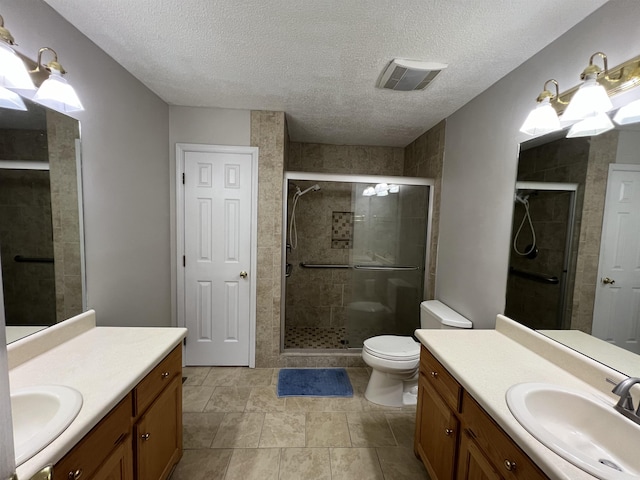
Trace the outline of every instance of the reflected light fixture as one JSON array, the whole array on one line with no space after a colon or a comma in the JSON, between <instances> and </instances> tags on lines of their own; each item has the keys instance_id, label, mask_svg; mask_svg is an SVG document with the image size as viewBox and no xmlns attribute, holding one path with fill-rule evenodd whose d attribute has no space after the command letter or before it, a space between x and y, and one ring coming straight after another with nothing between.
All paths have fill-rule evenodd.
<instances>
[{"instance_id":1,"label":"reflected light fixture","mask_svg":"<svg viewBox=\"0 0 640 480\"><path fill-rule=\"evenodd\" d=\"M27 110L23 102L17 93L26 93L35 91L35 87L23 62L16 54L12 47L15 43L14 39L9 30L4 27L4 19L0 14L0 106L7 108L21 110Z\"/></svg>"},{"instance_id":2,"label":"reflected light fixture","mask_svg":"<svg viewBox=\"0 0 640 480\"><path fill-rule=\"evenodd\" d=\"M365 188L363 192L363 196L375 196L376 194L375 188L371 186L369 186Z\"/></svg>"},{"instance_id":3,"label":"reflected light fixture","mask_svg":"<svg viewBox=\"0 0 640 480\"><path fill-rule=\"evenodd\" d=\"M613 105L604 87L598 81L599 74L604 74L605 78L609 76L607 57L603 52L596 52L589 58L589 64L579 77L584 81L571 100L566 110L560 119L562 123L568 124L585 119L590 116L593 119L601 119L600 113L605 113L613 109ZM600 56L603 60L604 67L604 71L592 62L596 56Z\"/></svg>"},{"instance_id":4,"label":"reflected light fixture","mask_svg":"<svg viewBox=\"0 0 640 480\"><path fill-rule=\"evenodd\" d=\"M73 88L62 76L66 72L62 66L58 61L57 53L52 49L48 47L43 47L38 51L37 66L33 73L40 72L41 66L50 72L48 79L44 81L34 96L33 100L43 105L63 113L68 113L85 110L78 96ZM54 55L54 59L45 65L42 64L42 54L46 51L50 52Z\"/></svg>"},{"instance_id":5,"label":"reflected light fixture","mask_svg":"<svg viewBox=\"0 0 640 480\"><path fill-rule=\"evenodd\" d=\"M573 138L598 135L614 128L614 126L606 112L601 112L590 116L574 124L569 131L566 137L569 138Z\"/></svg>"},{"instance_id":6,"label":"reflected light fixture","mask_svg":"<svg viewBox=\"0 0 640 480\"><path fill-rule=\"evenodd\" d=\"M557 131L562 128L556 111L552 105L550 100L559 101L559 88L558 83L554 78L546 81L541 92L537 98L537 106L531 111L520 129L521 132L531 135L542 135ZM556 93L554 94L546 88L549 83L555 84Z\"/></svg>"},{"instance_id":7,"label":"reflected light fixture","mask_svg":"<svg viewBox=\"0 0 640 480\"><path fill-rule=\"evenodd\" d=\"M389 187L389 193L399 193L399 189L400 189L399 185L394 184L390 184Z\"/></svg>"},{"instance_id":8,"label":"reflected light fixture","mask_svg":"<svg viewBox=\"0 0 640 480\"><path fill-rule=\"evenodd\" d=\"M616 114L613 119L617 124L621 125L625 125L633 123L640 122L640 100L636 100L620 108Z\"/></svg>"}]
</instances>

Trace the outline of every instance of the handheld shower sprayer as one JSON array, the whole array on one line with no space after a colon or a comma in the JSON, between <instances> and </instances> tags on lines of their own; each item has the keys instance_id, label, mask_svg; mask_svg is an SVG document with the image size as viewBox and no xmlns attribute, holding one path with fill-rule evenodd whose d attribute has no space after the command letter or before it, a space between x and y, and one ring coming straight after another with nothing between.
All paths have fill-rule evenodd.
<instances>
[{"instance_id":1,"label":"handheld shower sprayer","mask_svg":"<svg viewBox=\"0 0 640 480\"><path fill-rule=\"evenodd\" d=\"M295 216L295 212L298 200L302 196L307 193L311 191L318 191L322 188L317 184L315 184L303 190L300 189L299 186L295 185L296 191L293 196L293 201L289 229L289 244L291 245L291 249L294 250L297 248L297 230Z\"/></svg>"},{"instance_id":2,"label":"handheld shower sprayer","mask_svg":"<svg viewBox=\"0 0 640 480\"><path fill-rule=\"evenodd\" d=\"M299 187L296 187L297 189L296 195L301 196L309 192L310 191L316 191L320 190L320 186L317 184L315 184L310 187L302 191L300 191Z\"/></svg>"}]
</instances>

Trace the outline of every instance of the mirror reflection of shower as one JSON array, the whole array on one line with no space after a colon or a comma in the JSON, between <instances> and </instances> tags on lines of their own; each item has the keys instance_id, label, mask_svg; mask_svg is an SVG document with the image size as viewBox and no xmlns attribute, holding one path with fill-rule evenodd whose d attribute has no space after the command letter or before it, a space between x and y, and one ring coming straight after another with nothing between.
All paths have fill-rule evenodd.
<instances>
[{"instance_id":1,"label":"mirror reflection of shower","mask_svg":"<svg viewBox=\"0 0 640 480\"><path fill-rule=\"evenodd\" d=\"M419 325L419 304L424 294L429 202L433 182L425 179L293 172L286 172L283 195L286 200L283 210L283 237L287 238L283 257L282 348L286 351L344 351L361 348L365 339L379 334L411 335ZM364 192L368 187L375 191L376 186L379 192L373 195Z\"/></svg>"},{"instance_id":2,"label":"mirror reflection of shower","mask_svg":"<svg viewBox=\"0 0 640 480\"><path fill-rule=\"evenodd\" d=\"M576 257L579 229L576 225L576 196L578 185L572 183L520 182L516 183L512 228L511 249L505 311L506 315L534 329L560 329L570 321L573 304L573 294L567 287L576 272Z\"/></svg>"}]
</instances>

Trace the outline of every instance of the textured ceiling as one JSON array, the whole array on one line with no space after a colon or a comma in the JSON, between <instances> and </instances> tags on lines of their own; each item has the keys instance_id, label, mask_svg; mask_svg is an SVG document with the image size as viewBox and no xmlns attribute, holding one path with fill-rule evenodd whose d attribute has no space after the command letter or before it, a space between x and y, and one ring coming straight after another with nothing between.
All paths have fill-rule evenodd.
<instances>
[{"instance_id":1,"label":"textured ceiling","mask_svg":"<svg viewBox=\"0 0 640 480\"><path fill-rule=\"evenodd\" d=\"M607 1L601 0L164 0L44 0L166 102L174 105L286 111L292 141L327 143L404 146L483 91ZM441 62L449 65L424 92L401 92L376 89L375 84L383 68L394 57Z\"/></svg>"}]
</instances>

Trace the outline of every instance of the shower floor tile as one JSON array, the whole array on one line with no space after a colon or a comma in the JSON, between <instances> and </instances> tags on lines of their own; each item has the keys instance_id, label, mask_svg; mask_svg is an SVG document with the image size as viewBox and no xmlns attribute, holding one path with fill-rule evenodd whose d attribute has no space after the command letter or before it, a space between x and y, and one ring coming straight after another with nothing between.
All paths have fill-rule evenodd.
<instances>
[{"instance_id":1,"label":"shower floor tile","mask_svg":"<svg viewBox=\"0 0 640 480\"><path fill-rule=\"evenodd\" d=\"M344 327L326 327L328 328L312 327L286 326L284 345L285 349L293 348L298 349L344 349L348 347L345 341L346 337L346 332Z\"/></svg>"}]
</instances>

